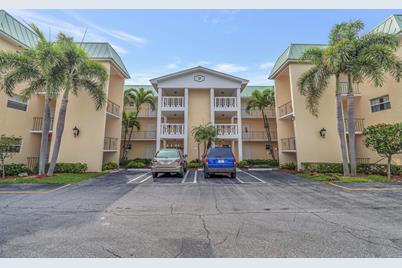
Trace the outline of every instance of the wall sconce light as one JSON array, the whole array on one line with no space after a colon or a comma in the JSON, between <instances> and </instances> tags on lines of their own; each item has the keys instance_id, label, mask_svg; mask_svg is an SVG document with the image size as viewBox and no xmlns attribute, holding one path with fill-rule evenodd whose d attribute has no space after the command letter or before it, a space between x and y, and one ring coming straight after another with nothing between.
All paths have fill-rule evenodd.
<instances>
[{"instance_id":1,"label":"wall sconce light","mask_svg":"<svg viewBox=\"0 0 402 268\"><path fill-rule=\"evenodd\" d=\"M324 128L322 128L319 132L320 136L323 138L327 137L326 136L326 132L328 131Z\"/></svg>"},{"instance_id":2,"label":"wall sconce light","mask_svg":"<svg viewBox=\"0 0 402 268\"><path fill-rule=\"evenodd\" d=\"M129 150L133 149L132 148L131 142L129 145L128 143L127 149Z\"/></svg>"},{"instance_id":3,"label":"wall sconce light","mask_svg":"<svg viewBox=\"0 0 402 268\"><path fill-rule=\"evenodd\" d=\"M73 129L73 134L76 139L79 135L80 133L80 130L75 126Z\"/></svg>"}]
</instances>

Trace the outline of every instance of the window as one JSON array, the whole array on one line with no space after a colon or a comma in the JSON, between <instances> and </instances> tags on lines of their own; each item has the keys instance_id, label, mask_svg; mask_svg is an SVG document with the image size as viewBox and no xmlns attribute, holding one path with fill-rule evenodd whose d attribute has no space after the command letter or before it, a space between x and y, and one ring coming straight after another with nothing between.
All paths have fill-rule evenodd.
<instances>
[{"instance_id":1,"label":"window","mask_svg":"<svg viewBox=\"0 0 402 268\"><path fill-rule=\"evenodd\" d=\"M9 97L7 104L7 107L23 111L27 111L27 103L24 101L23 101L21 97L17 96L12 96L14 97Z\"/></svg>"},{"instance_id":2,"label":"window","mask_svg":"<svg viewBox=\"0 0 402 268\"><path fill-rule=\"evenodd\" d=\"M18 140L17 144L13 145L8 145L6 148L5 146L5 150L6 152L15 153L20 153L22 141L22 139L16 139ZM7 137L4 138L7 139Z\"/></svg>"},{"instance_id":3,"label":"window","mask_svg":"<svg viewBox=\"0 0 402 268\"><path fill-rule=\"evenodd\" d=\"M388 95L373 99L370 100L371 110L372 112L376 112L384 110L391 109L391 105L389 100L389 96Z\"/></svg>"}]
</instances>

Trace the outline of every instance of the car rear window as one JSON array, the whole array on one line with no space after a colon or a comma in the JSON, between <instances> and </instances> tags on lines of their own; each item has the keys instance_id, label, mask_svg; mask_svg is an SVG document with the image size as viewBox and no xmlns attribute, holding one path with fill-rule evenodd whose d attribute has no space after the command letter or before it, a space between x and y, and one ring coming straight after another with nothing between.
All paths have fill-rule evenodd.
<instances>
[{"instance_id":1,"label":"car rear window","mask_svg":"<svg viewBox=\"0 0 402 268\"><path fill-rule=\"evenodd\" d=\"M156 156L156 157L161 158L175 158L179 157L179 155L177 151L171 150L168 150L164 151L159 151Z\"/></svg>"},{"instance_id":2,"label":"car rear window","mask_svg":"<svg viewBox=\"0 0 402 268\"><path fill-rule=\"evenodd\" d=\"M209 151L207 155L209 157L233 157L233 154L231 150L229 149L214 149Z\"/></svg>"}]
</instances>

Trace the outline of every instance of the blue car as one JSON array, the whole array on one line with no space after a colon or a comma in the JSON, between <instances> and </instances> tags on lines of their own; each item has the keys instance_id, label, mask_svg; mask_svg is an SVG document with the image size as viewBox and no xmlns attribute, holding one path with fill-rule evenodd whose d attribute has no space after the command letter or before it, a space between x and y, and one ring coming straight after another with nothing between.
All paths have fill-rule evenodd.
<instances>
[{"instance_id":1,"label":"blue car","mask_svg":"<svg viewBox=\"0 0 402 268\"><path fill-rule=\"evenodd\" d=\"M236 178L236 160L232 151L231 148L210 148L207 152L206 156L204 159L204 174L205 178L210 178L211 174L222 173L229 173L231 178Z\"/></svg>"}]
</instances>

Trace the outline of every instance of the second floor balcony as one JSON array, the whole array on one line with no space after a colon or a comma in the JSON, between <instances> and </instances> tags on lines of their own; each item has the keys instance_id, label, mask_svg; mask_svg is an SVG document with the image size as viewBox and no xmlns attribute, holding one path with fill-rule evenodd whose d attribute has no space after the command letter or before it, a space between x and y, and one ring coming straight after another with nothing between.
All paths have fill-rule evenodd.
<instances>
[{"instance_id":1,"label":"second floor balcony","mask_svg":"<svg viewBox=\"0 0 402 268\"><path fill-rule=\"evenodd\" d=\"M239 134L238 129L238 125L236 124L215 124L216 130L217 128L218 138L238 138Z\"/></svg>"},{"instance_id":2,"label":"second floor balcony","mask_svg":"<svg viewBox=\"0 0 402 268\"><path fill-rule=\"evenodd\" d=\"M214 106L216 111L230 111L237 110L238 105L237 104L237 97L215 97Z\"/></svg>"},{"instance_id":3,"label":"second floor balcony","mask_svg":"<svg viewBox=\"0 0 402 268\"><path fill-rule=\"evenodd\" d=\"M348 82L339 82L340 90L341 95L346 96L348 93ZM360 92L357 85L355 84L353 84L352 87L353 95L358 96L360 96Z\"/></svg>"},{"instance_id":4,"label":"second floor balcony","mask_svg":"<svg viewBox=\"0 0 402 268\"><path fill-rule=\"evenodd\" d=\"M286 152L296 152L296 148L295 137L291 137L287 138L281 139L281 151Z\"/></svg>"},{"instance_id":5,"label":"second floor balcony","mask_svg":"<svg viewBox=\"0 0 402 268\"><path fill-rule=\"evenodd\" d=\"M128 140L155 140L156 138L156 131L133 131L130 138L130 136L128 132L125 138L123 136L123 139Z\"/></svg>"},{"instance_id":6,"label":"second floor balcony","mask_svg":"<svg viewBox=\"0 0 402 268\"><path fill-rule=\"evenodd\" d=\"M104 140L104 152L117 152L118 148L118 140L117 138L109 137L105 137Z\"/></svg>"},{"instance_id":7,"label":"second floor balcony","mask_svg":"<svg viewBox=\"0 0 402 268\"><path fill-rule=\"evenodd\" d=\"M293 111L292 102L290 101L282 105L278 106L278 113L279 119L286 119L291 117L292 115L293 117Z\"/></svg>"},{"instance_id":8,"label":"second floor balcony","mask_svg":"<svg viewBox=\"0 0 402 268\"><path fill-rule=\"evenodd\" d=\"M184 97L180 96L165 96L167 97L162 97L161 108L162 110L173 111L180 111L184 110L185 104Z\"/></svg>"},{"instance_id":9,"label":"second floor balcony","mask_svg":"<svg viewBox=\"0 0 402 268\"><path fill-rule=\"evenodd\" d=\"M268 141L268 139L266 131L246 131L248 132L243 131L242 134L242 136L243 140L247 140L262 141ZM271 141L277 141L277 134L276 130L271 131L270 133Z\"/></svg>"},{"instance_id":10,"label":"second floor balcony","mask_svg":"<svg viewBox=\"0 0 402 268\"><path fill-rule=\"evenodd\" d=\"M364 119L362 118L355 118L355 133L358 134L362 134L364 129ZM348 119L345 119L345 130L348 134L349 130L349 126L348 123L349 123Z\"/></svg>"},{"instance_id":11,"label":"second floor balcony","mask_svg":"<svg viewBox=\"0 0 402 268\"><path fill-rule=\"evenodd\" d=\"M172 139L179 138L184 138L184 133L185 127L184 129L184 124L172 123L162 123L160 127L160 137L163 138L174 138Z\"/></svg>"},{"instance_id":12,"label":"second floor balcony","mask_svg":"<svg viewBox=\"0 0 402 268\"><path fill-rule=\"evenodd\" d=\"M43 123L43 117L33 117L33 123L31 131L33 133L42 133ZM51 118L49 130L50 134L51 133L53 129L53 118Z\"/></svg>"},{"instance_id":13,"label":"second floor balcony","mask_svg":"<svg viewBox=\"0 0 402 268\"><path fill-rule=\"evenodd\" d=\"M242 117L245 118L262 118L262 112L259 110L254 109L247 111L247 109L246 108L242 108L241 111ZM273 108L269 108L264 110L265 114L268 118L275 118L276 116L275 109Z\"/></svg>"},{"instance_id":14,"label":"second floor balcony","mask_svg":"<svg viewBox=\"0 0 402 268\"><path fill-rule=\"evenodd\" d=\"M109 100L107 102L106 112L108 116L109 115L113 117L120 118L120 106L113 102Z\"/></svg>"}]
</instances>

